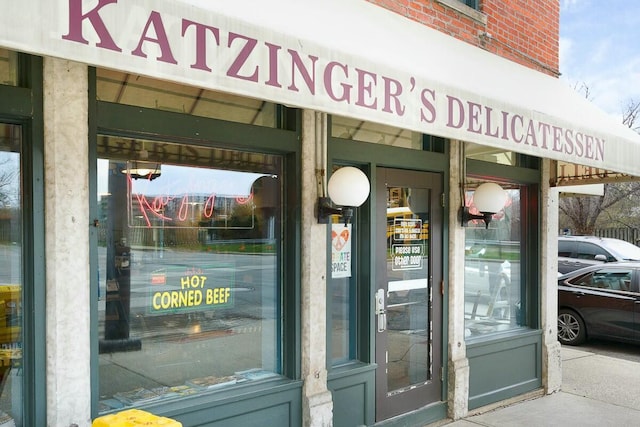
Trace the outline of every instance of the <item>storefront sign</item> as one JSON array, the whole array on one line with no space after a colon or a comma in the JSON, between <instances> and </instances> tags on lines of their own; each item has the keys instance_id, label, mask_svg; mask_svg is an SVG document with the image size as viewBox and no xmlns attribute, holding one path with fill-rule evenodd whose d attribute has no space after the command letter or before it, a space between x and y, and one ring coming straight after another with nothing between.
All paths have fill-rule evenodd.
<instances>
[{"instance_id":1,"label":"storefront sign","mask_svg":"<svg viewBox=\"0 0 640 427\"><path fill-rule=\"evenodd\" d=\"M0 46L69 59L188 84L401 127L429 134L478 143L513 151L627 173L637 173L636 158L640 157L640 136L613 121L557 79L538 73L366 2L346 2L335 0L303 4L293 0L214 2L157 0L143 3L132 0L37 0L8 4L0 18Z\"/></svg>"},{"instance_id":2,"label":"storefront sign","mask_svg":"<svg viewBox=\"0 0 640 427\"><path fill-rule=\"evenodd\" d=\"M175 271L157 271L152 274L150 279L151 287L149 308L151 313L192 311L219 308L227 308L233 306L233 284L227 280L223 282L216 279L215 268L207 268L205 269L195 269L179 274Z\"/></svg>"},{"instance_id":3,"label":"storefront sign","mask_svg":"<svg viewBox=\"0 0 640 427\"><path fill-rule=\"evenodd\" d=\"M394 241L404 241L408 240L413 241L421 241L422 224L422 220L418 219L408 219L394 218Z\"/></svg>"},{"instance_id":4,"label":"storefront sign","mask_svg":"<svg viewBox=\"0 0 640 427\"><path fill-rule=\"evenodd\" d=\"M402 219L396 218L394 221L392 254L391 252L392 266L392 271L421 269L424 252L424 246L422 242L422 220L418 219Z\"/></svg>"},{"instance_id":5,"label":"storefront sign","mask_svg":"<svg viewBox=\"0 0 640 427\"><path fill-rule=\"evenodd\" d=\"M418 269L422 268L423 250L423 244L409 245L392 245L392 271Z\"/></svg>"},{"instance_id":6,"label":"storefront sign","mask_svg":"<svg viewBox=\"0 0 640 427\"><path fill-rule=\"evenodd\" d=\"M332 238L331 244L332 244L331 252L332 256L331 264L332 270L332 278L342 278L351 277L351 258L352 254L351 249L351 224L332 224L331 228Z\"/></svg>"}]
</instances>

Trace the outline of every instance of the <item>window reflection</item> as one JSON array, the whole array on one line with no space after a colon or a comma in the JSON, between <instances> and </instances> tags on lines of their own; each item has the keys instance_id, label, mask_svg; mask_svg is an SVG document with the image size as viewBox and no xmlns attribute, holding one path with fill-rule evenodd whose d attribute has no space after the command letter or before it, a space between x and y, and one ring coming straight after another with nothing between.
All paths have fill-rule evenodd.
<instances>
[{"instance_id":1,"label":"window reflection","mask_svg":"<svg viewBox=\"0 0 640 427\"><path fill-rule=\"evenodd\" d=\"M424 150L422 135L408 130L380 124L338 116L332 116L331 125L331 133L333 137L372 143L420 150Z\"/></svg>"},{"instance_id":2,"label":"window reflection","mask_svg":"<svg viewBox=\"0 0 640 427\"><path fill-rule=\"evenodd\" d=\"M0 84L4 85L17 86L18 84L18 56L17 52L12 51L0 48Z\"/></svg>"},{"instance_id":3,"label":"window reflection","mask_svg":"<svg viewBox=\"0 0 640 427\"><path fill-rule=\"evenodd\" d=\"M517 156L515 152L508 151L503 149L495 148L478 144L468 143L465 143L465 152L466 158L471 159L479 160L487 162L515 166L517 165Z\"/></svg>"},{"instance_id":4,"label":"window reflection","mask_svg":"<svg viewBox=\"0 0 640 427\"><path fill-rule=\"evenodd\" d=\"M98 204L100 212L98 248L100 365L99 369L100 411L104 412L168 398L225 389L280 376L280 284L279 275L282 166L280 157L275 156L157 142L101 137L99 141L98 180Z\"/></svg>"},{"instance_id":5,"label":"window reflection","mask_svg":"<svg viewBox=\"0 0 640 427\"><path fill-rule=\"evenodd\" d=\"M356 337L356 319L357 309L355 305L356 297L356 276L354 267L355 235L355 227L350 224L339 223L340 217L334 214L330 228L331 275L328 281L328 288L331 295L331 319L332 325L331 336L332 362L334 366L357 358L355 343Z\"/></svg>"},{"instance_id":6,"label":"window reflection","mask_svg":"<svg viewBox=\"0 0 640 427\"><path fill-rule=\"evenodd\" d=\"M482 220L470 221L465 229L465 333L467 338L516 328L522 325L521 300L521 247L522 241L520 217L520 189L507 189L508 197L507 202L503 210L495 214L487 230ZM466 206L470 206L471 213L476 213L472 204L474 192L466 192Z\"/></svg>"},{"instance_id":7,"label":"window reflection","mask_svg":"<svg viewBox=\"0 0 640 427\"><path fill-rule=\"evenodd\" d=\"M428 188L391 187L387 188L386 230L387 254L386 270L387 284L386 294L387 372L387 393L409 389L432 379L432 314L429 295L432 289L430 255L431 193Z\"/></svg>"},{"instance_id":8,"label":"window reflection","mask_svg":"<svg viewBox=\"0 0 640 427\"><path fill-rule=\"evenodd\" d=\"M107 69L97 69L97 100L187 114L196 116L213 118L236 122L268 127L275 127L277 123L275 104L268 102L174 83Z\"/></svg>"},{"instance_id":9,"label":"window reflection","mask_svg":"<svg viewBox=\"0 0 640 427\"><path fill-rule=\"evenodd\" d=\"M0 425L9 425L22 426L22 297L23 276L22 245L21 155L22 134L20 126L0 124L0 325Z\"/></svg>"}]
</instances>

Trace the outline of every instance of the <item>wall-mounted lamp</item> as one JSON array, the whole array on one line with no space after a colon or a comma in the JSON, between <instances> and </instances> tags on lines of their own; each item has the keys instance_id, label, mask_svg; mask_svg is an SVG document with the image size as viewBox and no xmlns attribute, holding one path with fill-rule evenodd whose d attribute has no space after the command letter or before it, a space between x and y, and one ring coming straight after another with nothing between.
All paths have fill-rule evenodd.
<instances>
[{"instance_id":1,"label":"wall-mounted lamp","mask_svg":"<svg viewBox=\"0 0 640 427\"><path fill-rule=\"evenodd\" d=\"M478 219L484 220L487 230L492 218L492 216L503 208L507 199L507 193L501 186L495 183L484 183L479 186L476 189L473 196L474 205L481 214L479 215L469 213L469 208L464 205L461 209L461 220L463 226L467 226L468 221Z\"/></svg>"},{"instance_id":2,"label":"wall-mounted lamp","mask_svg":"<svg viewBox=\"0 0 640 427\"><path fill-rule=\"evenodd\" d=\"M328 193L329 197L320 197L318 201L317 210L318 223L329 224L330 216L336 214L341 215L343 222L348 223L353 215L353 208L361 206L369 196L370 186L368 178L360 169L348 166L339 169L333 173L328 182Z\"/></svg>"}]
</instances>

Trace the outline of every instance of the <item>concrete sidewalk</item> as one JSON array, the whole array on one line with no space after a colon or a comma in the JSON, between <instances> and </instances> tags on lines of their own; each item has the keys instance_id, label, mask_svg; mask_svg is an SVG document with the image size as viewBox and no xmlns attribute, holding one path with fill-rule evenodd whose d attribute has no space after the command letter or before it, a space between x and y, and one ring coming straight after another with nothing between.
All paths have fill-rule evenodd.
<instances>
[{"instance_id":1,"label":"concrete sidewalk","mask_svg":"<svg viewBox=\"0 0 640 427\"><path fill-rule=\"evenodd\" d=\"M596 426L600 427L640 425L640 364L620 359L598 355L594 353L579 350L579 348L563 346L562 350L563 368L563 377L561 391L553 394L503 407L484 413L446 424L446 427L472 427L476 426L499 427Z\"/></svg>"}]
</instances>

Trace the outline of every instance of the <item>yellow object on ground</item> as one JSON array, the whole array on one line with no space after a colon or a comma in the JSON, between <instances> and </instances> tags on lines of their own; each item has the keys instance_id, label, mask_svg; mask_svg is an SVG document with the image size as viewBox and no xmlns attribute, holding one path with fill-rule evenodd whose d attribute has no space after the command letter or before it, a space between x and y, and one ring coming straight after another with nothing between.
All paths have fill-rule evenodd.
<instances>
[{"instance_id":1,"label":"yellow object on ground","mask_svg":"<svg viewBox=\"0 0 640 427\"><path fill-rule=\"evenodd\" d=\"M118 413L102 416L95 419L92 424L92 427L136 427L143 426L176 427L183 427L180 422L164 417L160 417L144 411L136 409L130 409Z\"/></svg>"}]
</instances>

